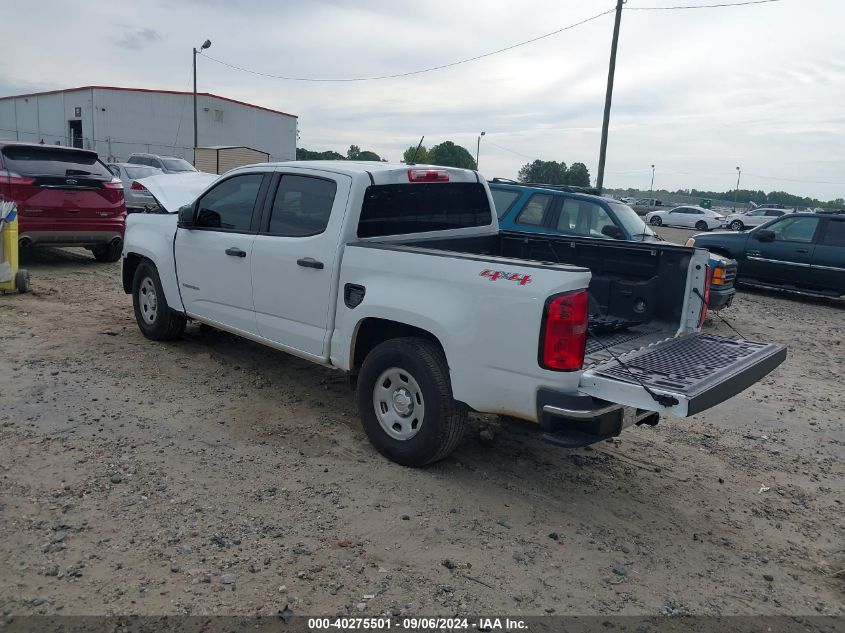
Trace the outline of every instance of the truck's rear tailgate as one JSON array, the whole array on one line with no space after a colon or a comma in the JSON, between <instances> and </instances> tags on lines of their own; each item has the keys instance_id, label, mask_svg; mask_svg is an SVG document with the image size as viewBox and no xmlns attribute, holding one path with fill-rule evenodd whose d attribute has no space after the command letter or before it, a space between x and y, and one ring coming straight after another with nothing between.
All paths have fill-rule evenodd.
<instances>
[{"instance_id":1,"label":"truck's rear tailgate","mask_svg":"<svg viewBox=\"0 0 845 633\"><path fill-rule=\"evenodd\" d=\"M693 415L718 404L742 391L768 374L786 359L786 347L776 344L766 344L702 333L667 340L629 352L587 370L582 375L579 388L582 392L605 400L638 408L668 412L681 417ZM657 395L664 402L659 404L651 394Z\"/></svg>"}]
</instances>

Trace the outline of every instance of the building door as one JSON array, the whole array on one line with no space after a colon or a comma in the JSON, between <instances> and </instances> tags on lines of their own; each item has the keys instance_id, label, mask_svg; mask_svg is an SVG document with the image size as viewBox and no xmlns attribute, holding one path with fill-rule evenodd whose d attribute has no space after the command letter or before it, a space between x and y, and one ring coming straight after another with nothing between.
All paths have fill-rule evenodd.
<instances>
[{"instance_id":1,"label":"building door","mask_svg":"<svg viewBox=\"0 0 845 633\"><path fill-rule=\"evenodd\" d=\"M83 149L82 120L69 120L68 123L69 127L70 145L73 147Z\"/></svg>"}]
</instances>

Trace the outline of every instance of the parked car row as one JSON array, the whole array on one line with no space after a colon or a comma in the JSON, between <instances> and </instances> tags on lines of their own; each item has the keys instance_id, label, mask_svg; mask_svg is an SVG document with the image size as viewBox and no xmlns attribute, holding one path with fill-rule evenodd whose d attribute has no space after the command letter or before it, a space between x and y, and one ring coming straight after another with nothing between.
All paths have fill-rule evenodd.
<instances>
[{"instance_id":1,"label":"parked car row","mask_svg":"<svg viewBox=\"0 0 845 633\"><path fill-rule=\"evenodd\" d=\"M74 246L89 249L99 262L117 262L121 257L126 213L158 209L158 202L139 181L154 175L173 174L173 179L188 174L208 179L182 158L147 154L133 154L126 163L103 163L95 152L77 148L0 140L0 199L13 201L17 208L19 243L22 251L43 246Z\"/></svg>"}]
</instances>

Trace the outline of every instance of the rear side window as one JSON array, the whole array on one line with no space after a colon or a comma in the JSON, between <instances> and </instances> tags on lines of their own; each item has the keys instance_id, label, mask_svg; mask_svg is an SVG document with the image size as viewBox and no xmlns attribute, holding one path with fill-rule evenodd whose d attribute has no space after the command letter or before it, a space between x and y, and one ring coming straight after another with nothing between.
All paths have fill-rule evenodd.
<instances>
[{"instance_id":1,"label":"rear side window","mask_svg":"<svg viewBox=\"0 0 845 633\"><path fill-rule=\"evenodd\" d=\"M533 226L543 226L545 214L552 202L552 196L544 194L534 194L516 219L517 224Z\"/></svg>"},{"instance_id":2,"label":"rear side window","mask_svg":"<svg viewBox=\"0 0 845 633\"><path fill-rule=\"evenodd\" d=\"M827 245L845 247L845 221L837 220L830 220L827 224L822 239L822 244Z\"/></svg>"},{"instance_id":3,"label":"rear side window","mask_svg":"<svg viewBox=\"0 0 845 633\"><path fill-rule=\"evenodd\" d=\"M263 176L262 174L249 174L229 178L212 189L200 199L196 225L200 227L213 228L236 231L249 231L256 201Z\"/></svg>"},{"instance_id":4,"label":"rear side window","mask_svg":"<svg viewBox=\"0 0 845 633\"><path fill-rule=\"evenodd\" d=\"M96 176L112 178L112 173L97 158L95 154L69 150L59 150L47 147L7 146L3 151L3 159L6 169L24 176Z\"/></svg>"},{"instance_id":5,"label":"rear side window","mask_svg":"<svg viewBox=\"0 0 845 633\"><path fill-rule=\"evenodd\" d=\"M367 188L363 204L357 233L360 238L485 226L492 222L492 214L485 188L479 183L426 183L374 185Z\"/></svg>"},{"instance_id":6,"label":"rear side window","mask_svg":"<svg viewBox=\"0 0 845 633\"><path fill-rule=\"evenodd\" d=\"M491 193L494 201L498 218L501 219L508 213L516 200L520 196L520 192L500 189L491 189Z\"/></svg>"},{"instance_id":7,"label":"rear side window","mask_svg":"<svg viewBox=\"0 0 845 633\"><path fill-rule=\"evenodd\" d=\"M315 235L323 232L328 224L336 192L336 182L319 178L290 175L284 175L279 184L274 201L270 217L268 232L275 235L297 237Z\"/></svg>"}]
</instances>

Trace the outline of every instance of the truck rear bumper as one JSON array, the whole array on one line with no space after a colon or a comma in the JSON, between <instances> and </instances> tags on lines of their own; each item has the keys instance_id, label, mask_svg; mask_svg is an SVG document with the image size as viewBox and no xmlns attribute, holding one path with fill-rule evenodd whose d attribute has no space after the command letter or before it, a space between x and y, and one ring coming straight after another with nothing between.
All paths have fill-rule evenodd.
<instances>
[{"instance_id":1,"label":"truck rear bumper","mask_svg":"<svg viewBox=\"0 0 845 633\"><path fill-rule=\"evenodd\" d=\"M619 405L581 394L564 393L545 388L538 391L537 400L538 419L544 431L544 440L568 448L586 446L620 434L625 428L637 424L656 425L660 415L652 411Z\"/></svg>"}]
</instances>

